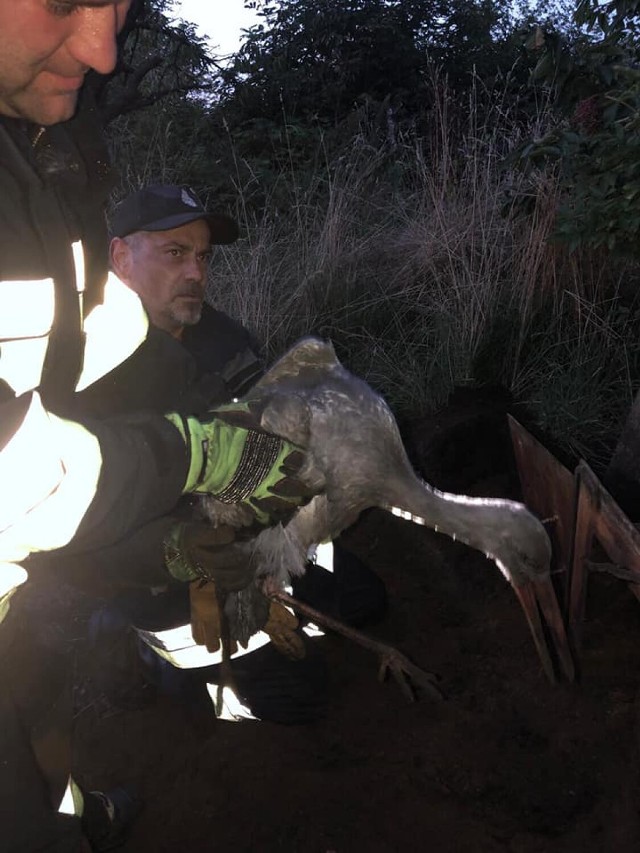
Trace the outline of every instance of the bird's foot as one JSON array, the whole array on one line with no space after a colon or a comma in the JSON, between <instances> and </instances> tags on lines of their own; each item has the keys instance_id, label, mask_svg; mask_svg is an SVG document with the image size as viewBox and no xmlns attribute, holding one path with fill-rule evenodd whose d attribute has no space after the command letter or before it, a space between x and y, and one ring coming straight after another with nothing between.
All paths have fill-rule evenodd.
<instances>
[{"instance_id":1,"label":"bird's foot","mask_svg":"<svg viewBox=\"0 0 640 853\"><path fill-rule=\"evenodd\" d=\"M378 647L377 651L380 656L379 681L383 682L390 671L403 693L409 702L415 702L417 698L414 684L420 686L432 699L443 700L443 693L434 684L439 680L437 675L423 670L418 667L396 649L376 641L370 641Z\"/></svg>"},{"instance_id":2,"label":"bird's foot","mask_svg":"<svg viewBox=\"0 0 640 853\"><path fill-rule=\"evenodd\" d=\"M422 688L431 698L440 700L444 697L435 684L438 679L436 675L423 671L395 648L372 638L365 634L327 615L296 599L280 590L271 594L271 598L289 606L309 617L315 623L338 633L377 654L380 659L379 680L383 682L388 672L392 674L407 699L411 702L416 701L416 692L414 684Z\"/></svg>"}]
</instances>

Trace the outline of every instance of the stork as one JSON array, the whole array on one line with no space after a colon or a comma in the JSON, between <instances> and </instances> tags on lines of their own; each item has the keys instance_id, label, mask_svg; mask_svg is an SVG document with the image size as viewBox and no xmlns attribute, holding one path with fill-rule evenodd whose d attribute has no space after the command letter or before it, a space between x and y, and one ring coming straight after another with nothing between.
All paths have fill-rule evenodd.
<instances>
[{"instance_id":1,"label":"stork","mask_svg":"<svg viewBox=\"0 0 640 853\"><path fill-rule=\"evenodd\" d=\"M298 510L286 526L269 527L244 546L255 567L255 586L231 595L226 606L235 637L244 643L259 627L251 622L251 601L255 588L265 589L280 601L291 601L282 591L291 578L303 574L309 546L332 539L352 524L365 509L377 507L401 518L445 534L479 550L493 560L512 587L522 607L543 668L551 681L555 680L554 664L546 636L547 632L558 662L567 680L574 680L574 667L561 615L550 577L551 544L542 523L521 503L506 499L476 498L438 491L416 475L408 459L394 416L383 398L366 383L346 370L337 358L332 345L312 336L300 340L266 373L242 400L259 405L262 427L308 449L308 466L301 476L323 491ZM203 499L204 514L213 524L248 524L247 509L208 497ZM404 657L398 667L415 679L417 670Z\"/></svg>"}]
</instances>

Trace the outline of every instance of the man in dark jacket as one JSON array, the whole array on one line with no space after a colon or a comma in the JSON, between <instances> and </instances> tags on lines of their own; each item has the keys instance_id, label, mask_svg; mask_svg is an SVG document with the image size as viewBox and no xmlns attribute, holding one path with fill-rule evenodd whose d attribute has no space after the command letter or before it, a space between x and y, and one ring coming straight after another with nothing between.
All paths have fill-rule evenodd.
<instances>
[{"instance_id":1,"label":"man in dark jacket","mask_svg":"<svg viewBox=\"0 0 640 853\"><path fill-rule=\"evenodd\" d=\"M204 301L211 244L228 225L224 218L206 211L194 191L185 186L155 185L140 190L121 201L112 218L110 253L112 270L142 299L155 333L125 364L76 399L90 411L123 411L130 407L161 409L178 405L197 412L242 395L263 373L256 345L244 327ZM214 628L218 624L217 603L208 583L193 582L190 589L192 630L189 626L189 598L184 588L174 585L164 593L152 595L147 588L121 593L115 606L105 608L100 619L103 629L134 623L149 646L145 658L157 683L195 702L206 697L205 684L218 684L220 655ZM250 643L251 654L232 657L232 668L240 698L225 690L227 702L217 713L235 719L250 716L286 723L303 722L319 716L326 700L326 673L323 659L298 637L287 637L287 649L296 639L298 648L308 651L302 660L289 661L269 644L269 634L261 631ZM321 550L329 570L311 563L304 578L294 582L295 594L349 623L362 625L383 615L386 594L379 578L337 544L334 561L330 544ZM111 554L121 576L131 579L137 575L131 558L146 564L155 551L151 541L145 556L140 546L128 548L125 541L119 556ZM177 669L161 664L162 658L170 661ZM97 574L107 577L106 567ZM149 647L163 657L148 653Z\"/></svg>"}]
</instances>

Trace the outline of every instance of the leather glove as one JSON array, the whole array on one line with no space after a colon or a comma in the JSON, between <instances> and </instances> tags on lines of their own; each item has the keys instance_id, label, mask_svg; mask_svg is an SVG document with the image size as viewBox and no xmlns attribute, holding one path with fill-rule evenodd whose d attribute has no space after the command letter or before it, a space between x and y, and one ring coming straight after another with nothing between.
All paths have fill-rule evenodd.
<instances>
[{"instance_id":1,"label":"leather glove","mask_svg":"<svg viewBox=\"0 0 640 853\"><path fill-rule=\"evenodd\" d=\"M300 634L295 631L298 626L298 618L279 602L270 601L268 617L263 629L269 636L272 643L279 652L290 659L298 660L304 657L306 653L304 643Z\"/></svg>"},{"instance_id":2,"label":"leather glove","mask_svg":"<svg viewBox=\"0 0 640 853\"><path fill-rule=\"evenodd\" d=\"M238 538L246 535L245 531L223 526L213 528L209 523L195 522L179 522L173 526L165 540L165 561L170 572L179 580L189 580L196 577L189 585L192 636L196 644L205 646L210 653L220 650L223 621L221 611L229 592L245 588L252 583L253 577L249 550L243 548L243 541ZM237 650L237 643L230 637L229 652L232 656Z\"/></svg>"},{"instance_id":3,"label":"leather glove","mask_svg":"<svg viewBox=\"0 0 640 853\"><path fill-rule=\"evenodd\" d=\"M201 580L190 583L191 627L193 640L199 645L205 645L209 652L217 652L221 644L221 603L214 582ZM261 629L269 635L271 641L279 652L292 659L301 659L306 654L302 638L296 631L298 620L289 610L279 603L270 601L257 590L255 590L262 600L264 613L266 620ZM238 645L235 639L230 636L229 651L231 655L237 653ZM260 622L259 616L255 614Z\"/></svg>"},{"instance_id":4,"label":"leather glove","mask_svg":"<svg viewBox=\"0 0 640 853\"><path fill-rule=\"evenodd\" d=\"M176 523L169 531L164 541L165 565L173 577L181 581L190 581L196 579L213 580L221 592L237 591L248 586L253 579L254 567L251 562L251 546L247 543L252 531L245 528L236 529L225 525L214 527L206 522L186 521Z\"/></svg>"},{"instance_id":5,"label":"leather glove","mask_svg":"<svg viewBox=\"0 0 640 853\"><path fill-rule=\"evenodd\" d=\"M167 417L181 433L187 447L190 462L188 475L183 491L211 494L224 503L247 505L262 525L269 525L288 521L297 508L310 500L316 492L298 476L307 459L304 449L263 429L259 424L265 405L258 400L247 403L232 403L212 411L206 421L171 413Z\"/></svg>"},{"instance_id":6,"label":"leather glove","mask_svg":"<svg viewBox=\"0 0 640 853\"><path fill-rule=\"evenodd\" d=\"M255 582L248 587L230 595L226 608L229 620L230 633L244 648L250 636L260 630L268 634L271 641L278 651L291 659L299 659L305 656L306 651L302 637L297 633L298 619L288 609L278 602L270 600Z\"/></svg>"},{"instance_id":7,"label":"leather glove","mask_svg":"<svg viewBox=\"0 0 640 853\"><path fill-rule=\"evenodd\" d=\"M220 604L216 590L216 586L214 582L203 580L191 582L190 589L191 626L193 640L199 645L204 645L209 652L215 652L219 650L221 643L221 623ZM237 650L237 643L230 638L229 649L230 654L234 654Z\"/></svg>"},{"instance_id":8,"label":"leather glove","mask_svg":"<svg viewBox=\"0 0 640 853\"><path fill-rule=\"evenodd\" d=\"M237 651L236 638L245 647L248 634L261 630L266 631L277 650L289 657L297 660L305 655L303 640L296 632L299 620L281 604L269 600L254 583L254 568L251 562L251 545L247 541L248 534L245 530L222 526L214 528L206 522L179 522L174 525L165 539L165 562L170 573L178 580L191 581L190 592L192 636L195 642L213 653L220 648L222 620L220 609L229 596L230 653ZM250 627L248 631L238 623L238 613L249 611Z\"/></svg>"}]
</instances>

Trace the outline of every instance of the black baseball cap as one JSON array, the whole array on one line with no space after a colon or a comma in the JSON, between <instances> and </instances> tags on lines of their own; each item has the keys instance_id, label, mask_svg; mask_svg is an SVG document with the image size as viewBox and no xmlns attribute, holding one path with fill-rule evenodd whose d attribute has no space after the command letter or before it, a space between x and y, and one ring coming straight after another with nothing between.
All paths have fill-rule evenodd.
<instances>
[{"instance_id":1,"label":"black baseball cap","mask_svg":"<svg viewBox=\"0 0 640 853\"><path fill-rule=\"evenodd\" d=\"M212 244L228 244L234 242L238 237L239 232L237 222L226 215L207 212L193 189L185 185L151 185L135 192L124 199L119 203L112 214L110 231L112 237L124 237L136 231L163 231L172 229L196 220L205 220L209 225Z\"/></svg>"}]
</instances>

